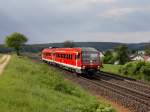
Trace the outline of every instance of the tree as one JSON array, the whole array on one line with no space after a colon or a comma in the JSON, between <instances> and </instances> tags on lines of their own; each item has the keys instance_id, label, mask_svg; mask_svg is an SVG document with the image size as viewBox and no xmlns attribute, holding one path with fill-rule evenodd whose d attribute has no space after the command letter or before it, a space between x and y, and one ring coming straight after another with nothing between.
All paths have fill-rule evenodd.
<instances>
[{"instance_id":1,"label":"tree","mask_svg":"<svg viewBox=\"0 0 150 112\"><path fill-rule=\"evenodd\" d=\"M105 52L105 57L104 55L103 62L106 64L113 64L114 63L114 59L112 51L109 50Z\"/></svg>"},{"instance_id":2,"label":"tree","mask_svg":"<svg viewBox=\"0 0 150 112\"><path fill-rule=\"evenodd\" d=\"M24 44L28 41L27 37L24 35L20 33L16 32L15 32L10 35L6 37L5 42L6 46L12 48L14 48L16 52L17 55L20 55L20 50L23 45Z\"/></svg>"},{"instance_id":3,"label":"tree","mask_svg":"<svg viewBox=\"0 0 150 112\"><path fill-rule=\"evenodd\" d=\"M68 40L64 42L64 47L67 48L73 48L74 46L74 45L73 41L70 41Z\"/></svg>"},{"instance_id":4,"label":"tree","mask_svg":"<svg viewBox=\"0 0 150 112\"><path fill-rule=\"evenodd\" d=\"M146 55L150 56L150 43L147 43L145 46L145 53Z\"/></svg>"},{"instance_id":5,"label":"tree","mask_svg":"<svg viewBox=\"0 0 150 112\"><path fill-rule=\"evenodd\" d=\"M115 57L114 57L116 61L119 61L119 64L124 64L130 60L129 56L128 55L129 52L128 47L127 45L121 45L117 47L113 50L116 52L116 53Z\"/></svg>"}]
</instances>

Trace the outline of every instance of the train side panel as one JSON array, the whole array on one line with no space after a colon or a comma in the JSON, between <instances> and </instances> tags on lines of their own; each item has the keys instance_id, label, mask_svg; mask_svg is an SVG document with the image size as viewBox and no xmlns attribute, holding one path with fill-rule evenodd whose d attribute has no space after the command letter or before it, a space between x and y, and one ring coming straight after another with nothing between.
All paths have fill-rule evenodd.
<instances>
[{"instance_id":1,"label":"train side panel","mask_svg":"<svg viewBox=\"0 0 150 112\"><path fill-rule=\"evenodd\" d=\"M95 60L89 60L83 61L84 57L83 57L84 55L82 53L82 49L80 48L54 48L50 49L52 48L47 48L42 51L42 60L43 60L52 64L54 64L67 69L72 70L78 73L86 73L84 72L91 70L95 70L93 71L99 70L100 65L101 66L99 61L101 60L96 59L97 63L94 63Z\"/></svg>"}]
</instances>

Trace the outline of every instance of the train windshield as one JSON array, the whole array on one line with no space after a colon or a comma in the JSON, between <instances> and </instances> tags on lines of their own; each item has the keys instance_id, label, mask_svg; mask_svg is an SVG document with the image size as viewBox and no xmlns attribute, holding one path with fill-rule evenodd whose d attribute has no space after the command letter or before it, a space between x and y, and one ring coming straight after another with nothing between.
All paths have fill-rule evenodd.
<instances>
[{"instance_id":1,"label":"train windshield","mask_svg":"<svg viewBox=\"0 0 150 112\"><path fill-rule=\"evenodd\" d=\"M83 49L82 50L82 57L83 63L98 63L99 61L99 54L97 50L93 48L85 48Z\"/></svg>"},{"instance_id":2,"label":"train windshield","mask_svg":"<svg viewBox=\"0 0 150 112\"><path fill-rule=\"evenodd\" d=\"M88 51L90 52L84 52L82 53L83 59L84 60L97 60L98 56L98 53L96 52L92 52Z\"/></svg>"}]
</instances>

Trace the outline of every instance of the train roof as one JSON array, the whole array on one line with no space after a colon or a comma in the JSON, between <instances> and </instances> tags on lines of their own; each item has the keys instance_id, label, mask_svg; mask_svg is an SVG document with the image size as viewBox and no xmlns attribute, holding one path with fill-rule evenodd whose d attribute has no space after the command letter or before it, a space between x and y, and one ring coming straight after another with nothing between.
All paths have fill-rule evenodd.
<instances>
[{"instance_id":1,"label":"train roof","mask_svg":"<svg viewBox=\"0 0 150 112\"><path fill-rule=\"evenodd\" d=\"M71 51L80 51L78 52L83 51L83 52L90 51L97 52L99 51L94 48L90 47L78 47L76 48L46 48L42 51L46 52L54 50L59 50L66 51L64 50Z\"/></svg>"},{"instance_id":2,"label":"train roof","mask_svg":"<svg viewBox=\"0 0 150 112\"><path fill-rule=\"evenodd\" d=\"M89 51L98 52L98 50L92 47L81 47L82 51Z\"/></svg>"}]
</instances>

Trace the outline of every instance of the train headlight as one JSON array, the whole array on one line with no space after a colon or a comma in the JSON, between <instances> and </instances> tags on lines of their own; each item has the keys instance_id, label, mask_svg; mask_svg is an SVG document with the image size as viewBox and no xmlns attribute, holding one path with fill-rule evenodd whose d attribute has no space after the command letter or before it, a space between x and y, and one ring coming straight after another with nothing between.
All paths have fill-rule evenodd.
<instances>
[{"instance_id":1,"label":"train headlight","mask_svg":"<svg viewBox=\"0 0 150 112\"><path fill-rule=\"evenodd\" d=\"M82 66L83 69L85 69L85 66Z\"/></svg>"}]
</instances>

